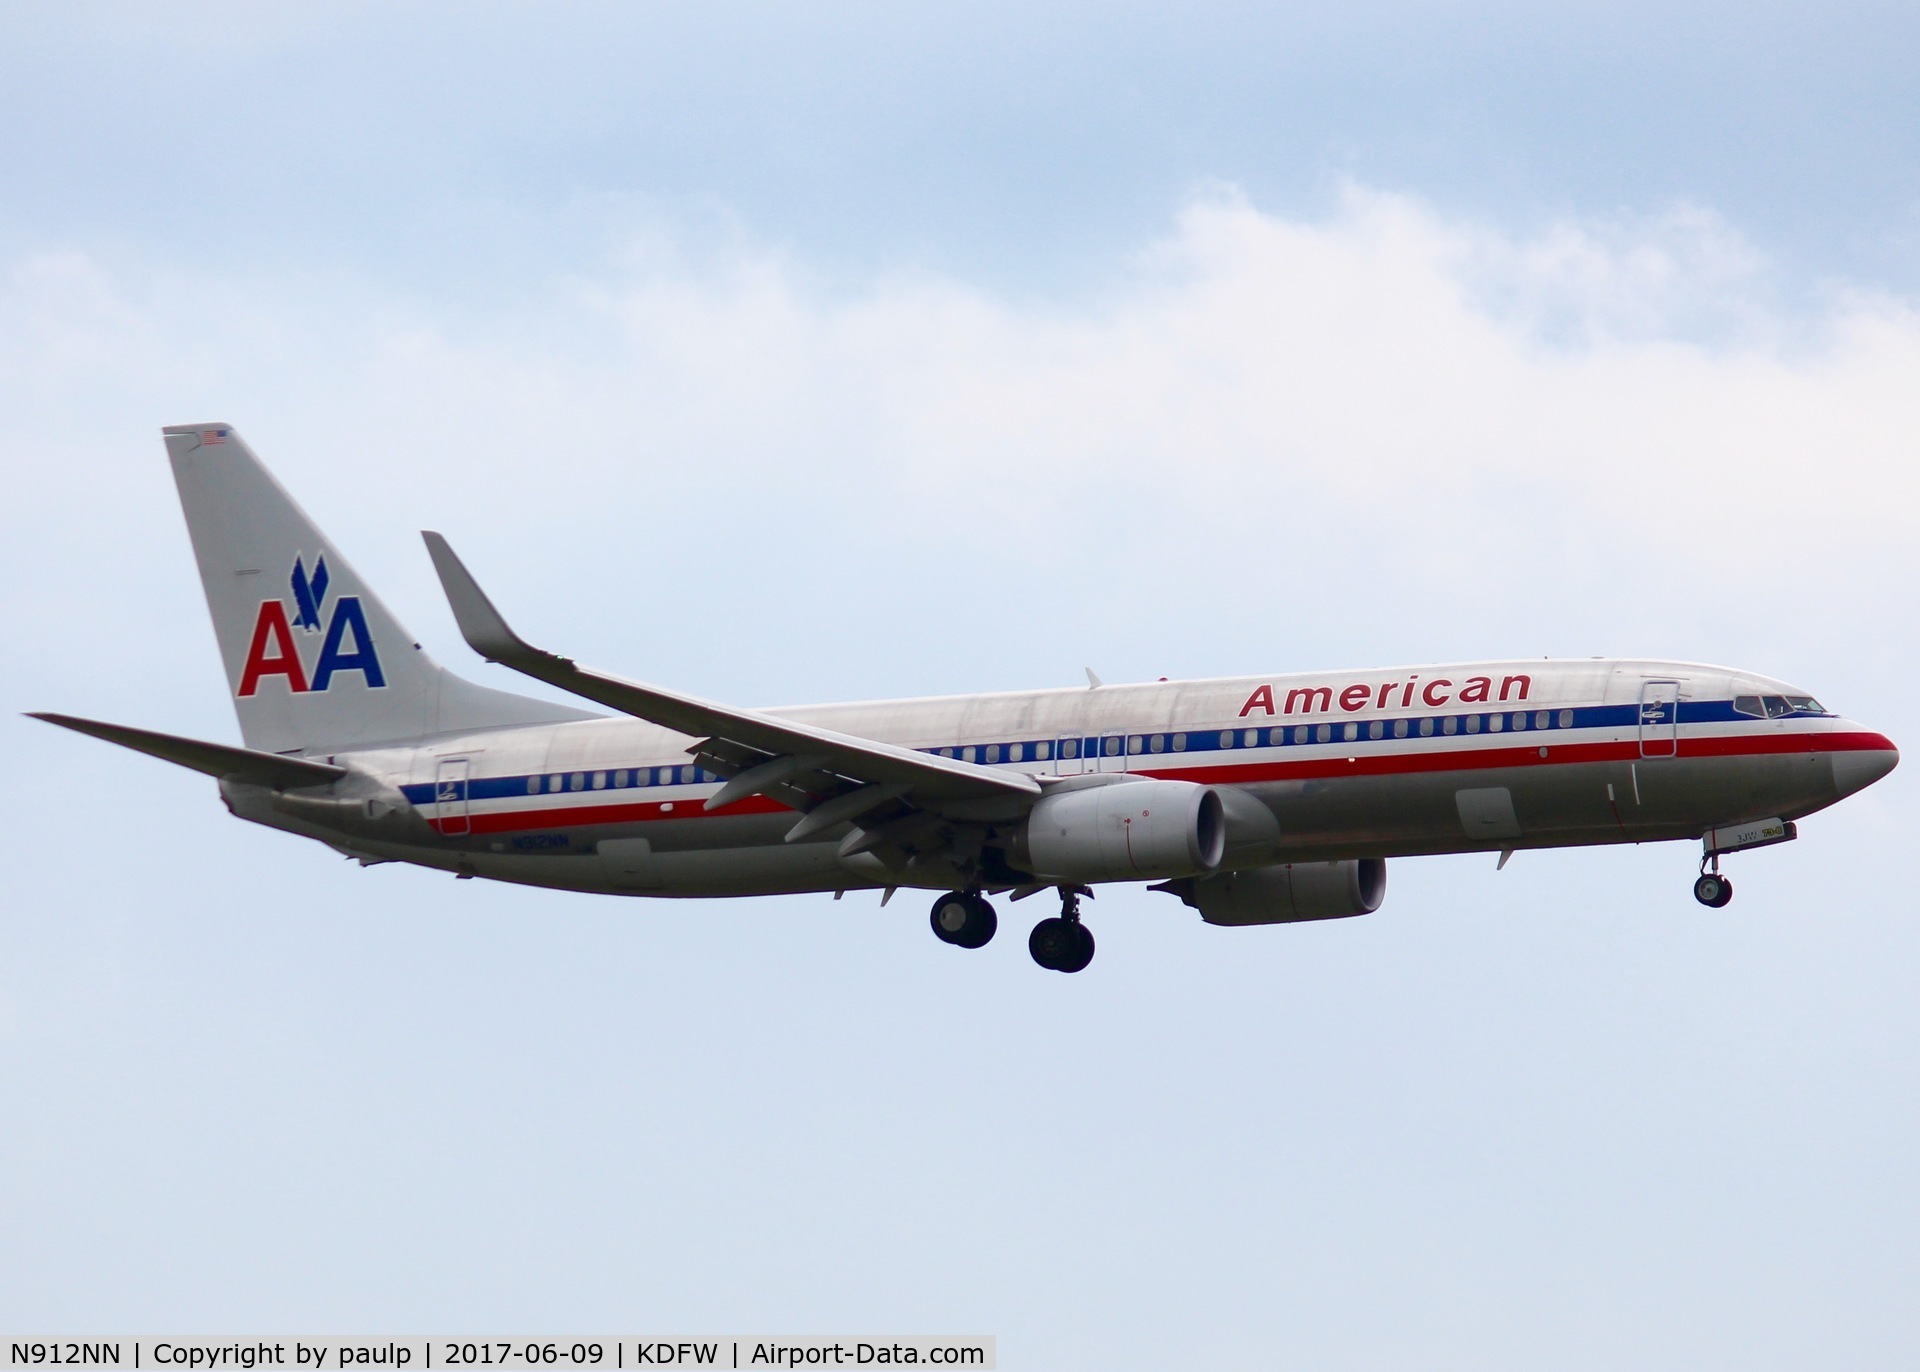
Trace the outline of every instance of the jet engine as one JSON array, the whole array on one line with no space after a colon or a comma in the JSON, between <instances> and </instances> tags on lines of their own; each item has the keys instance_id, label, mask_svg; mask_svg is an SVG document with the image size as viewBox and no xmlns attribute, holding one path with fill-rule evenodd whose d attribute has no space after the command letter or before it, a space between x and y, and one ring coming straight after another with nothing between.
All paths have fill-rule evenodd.
<instances>
[{"instance_id":1,"label":"jet engine","mask_svg":"<svg viewBox=\"0 0 1920 1372\"><path fill-rule=\"evenodd\" d=\"M1384 859L1366 859L1285 864L1235 871L1194 879L1170 881L1155 889L1167 890L1201 913L1206 923L1239 926L1343 918L1374 912L1383 902L1386 886L1386 865Z\"/></svg>"},{"instance_id":2,"label":"jet engine","mask_svg":"<svg viewBox=\"0 0 1920 1372\"><path fill-rule=\"evenodd\" d=\"M1217 869L1225 851L1226 825L1221 798L1212 788L1179 780L1134 780L1056 792L1036 802L1015 844L1014 856L1027 870L1042 878L1080 883L1205 875Z\"/></svg>"}]
</instances>

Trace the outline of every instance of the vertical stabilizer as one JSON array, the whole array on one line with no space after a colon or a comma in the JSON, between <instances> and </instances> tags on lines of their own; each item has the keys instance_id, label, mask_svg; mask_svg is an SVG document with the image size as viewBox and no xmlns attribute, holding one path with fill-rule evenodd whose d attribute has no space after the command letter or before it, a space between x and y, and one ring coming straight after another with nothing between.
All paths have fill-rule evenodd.
<instances>
[{"instance_id":1,"label":"vertical stabilizer","mask_svg":"<svg viewBox=\"0 0 1920 1372\"><path fill-rule=\"evenodd\" d=\"M276 753L341 750L450 732L591 718L579 710L475 685L451 674L432 660L227 424L167 426L163 431L244 741L249 748Z\"/></svg>"}]
</instances>

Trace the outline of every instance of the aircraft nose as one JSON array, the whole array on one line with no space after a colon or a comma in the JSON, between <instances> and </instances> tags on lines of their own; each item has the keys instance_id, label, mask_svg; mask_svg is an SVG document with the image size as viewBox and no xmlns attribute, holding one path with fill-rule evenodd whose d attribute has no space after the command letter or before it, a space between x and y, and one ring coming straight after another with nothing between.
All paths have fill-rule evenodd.
<instances>
[{"instance_id":1,"label":"aircraft nose","mask_svg":"<svg viewBox=\"0 0 1920 1372\"><path fill-rule=\"evenodd\" d=\"M1865 788L1889 774L1899 762L1898 749L1883 735L1869 733L1859 736L1855 746L1831 755L1834 784L1839 795L1846 796Z\"/></svg>"}]
</instances>

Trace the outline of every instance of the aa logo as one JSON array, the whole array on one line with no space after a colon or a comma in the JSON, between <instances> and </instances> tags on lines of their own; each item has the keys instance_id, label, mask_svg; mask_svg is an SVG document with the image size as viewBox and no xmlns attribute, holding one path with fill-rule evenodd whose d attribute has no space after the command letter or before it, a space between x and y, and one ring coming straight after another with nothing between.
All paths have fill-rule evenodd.
<instances>
[{"instance_id":1,"label":"aa logo","mask_svg":"<svg viewBox=\"0 0 1920 1372\"><path fill-rule=\"evenodd\" d=\"M359 672L367 687L385 687L384 677L359 596L338 596L328 615L326 600L330 577L324 555L317 558L311 576L297 555L290 577L294 608L291 620L284 599L263 600L258 611L237 695L252 697L264 679L284 676L291 692L325 692L342 672ZM293 632L296 627L308 641L313 635L322 634L320 649L309 674Z\"/></svg>"}]
</instances>

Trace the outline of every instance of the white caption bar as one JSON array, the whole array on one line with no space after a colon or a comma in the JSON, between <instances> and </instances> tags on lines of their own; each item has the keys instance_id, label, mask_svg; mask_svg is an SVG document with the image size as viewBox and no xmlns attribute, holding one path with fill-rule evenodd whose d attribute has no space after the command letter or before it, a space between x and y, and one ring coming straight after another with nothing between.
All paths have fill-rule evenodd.
<instances>
[{"instance_id":1,"label":"white caption bar","mask_svg":"<svg viewBox=\"0 0 1920 1372\"><path fill-rule=\"evenodd\" d=\"M5 1368L109 1369L113 1372L251 1372L255 1369L293 1369L308 1372L456 1372L591 1369L596 1372L657 1368L765 1369L921 1367L995 1369L997 1340L992 1336L686 1336L519 1338L426 1337L350 1338L324 1337L292 1338L131 1337L48 1339L4 1338Z\"/></svg>"}]
</instances>

